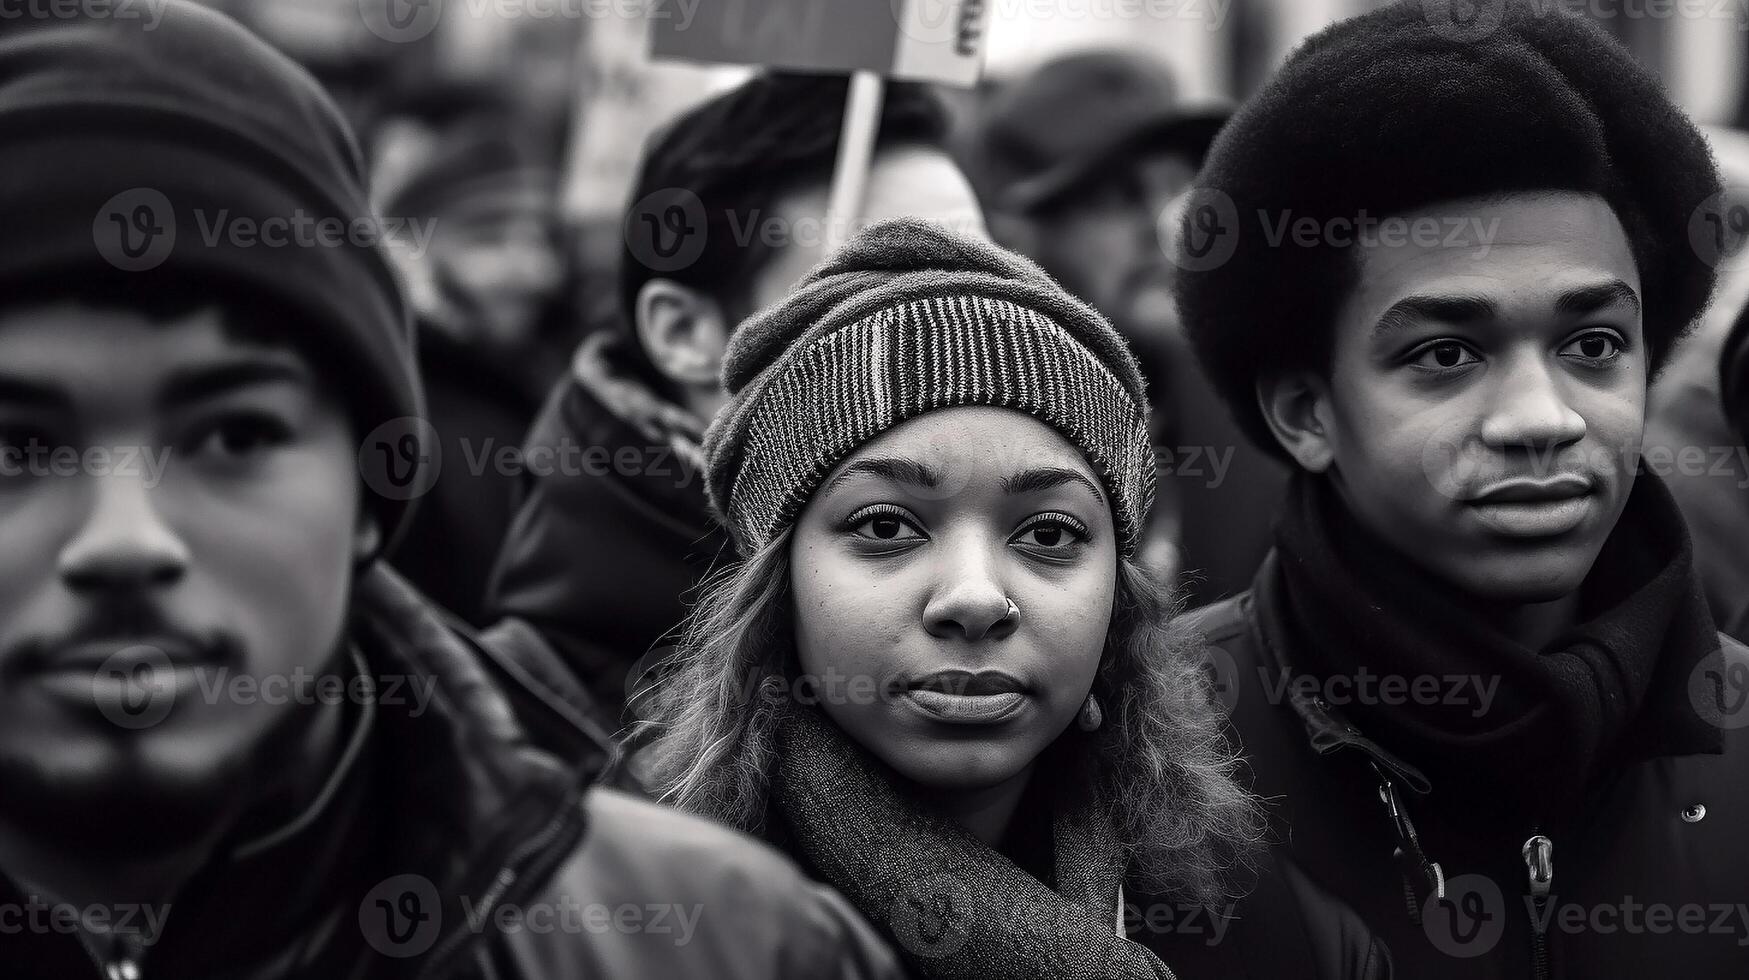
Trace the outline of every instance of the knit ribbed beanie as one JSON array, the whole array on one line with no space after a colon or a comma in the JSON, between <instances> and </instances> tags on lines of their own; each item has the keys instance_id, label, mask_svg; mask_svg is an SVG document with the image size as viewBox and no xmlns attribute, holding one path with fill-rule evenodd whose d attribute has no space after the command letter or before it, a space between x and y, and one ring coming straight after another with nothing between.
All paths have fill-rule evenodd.
<instances>
[{"instance_id":1,"label":"knit ribbed beanie","mask_svg":"<svg viewBox=\"0 0 1749 980\"><path fill-rule=\"evenodd\" d=\"M339 109L305 70L227 17L184 0L167 0L151 9L80 7L75 16L43 14L6 22L0 41L0 288L13 292L45 280L76 282L86 272L136 285L140 291L196 295L215 288L253 298L276 322L298 324L292 344L313 350L318 372L346 397L361 439L384 422L423 414L412 350L411 321L368 200L362 156ZM367 467L361 474L387 541L403 526L411 495ZM421 438L415 424L389 441L411 462L422 457L405 440ZM361 468L382 457L361 452Z\"/></svg>"},{"instance_id":2,"label":"knit ribbed beanie","mask_svg":"<svg viewBox=\"0 0 1749 980\"><path fill-rule=\"evenodd\" d=\"M743 322L729 342L722 376L731 400L706 435L708 491L714 508L746 556L794 521L827 474L860 446L902 422L937 409L958 406L1004 407L1027 413L1057 431L1079 449L1099 475L1111 500L1122 554L1134 556L1155 487L1143 379L1123 339L1097 312L1060 289L1038 266L1001 248L913 219L877 224L863 231L804 279L786 299Z\"/></svg>"}]
</instances>

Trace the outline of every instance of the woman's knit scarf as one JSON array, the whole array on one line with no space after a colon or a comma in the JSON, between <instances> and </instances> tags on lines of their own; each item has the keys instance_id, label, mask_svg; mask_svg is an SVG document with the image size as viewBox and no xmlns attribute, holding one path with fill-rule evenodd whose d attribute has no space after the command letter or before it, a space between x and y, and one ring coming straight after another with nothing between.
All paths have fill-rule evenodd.
<instances>
[{"instance_id":1,"label":"woman's knit scarf","mask_svg":"<svg viewBox=\"0 0 1749 980\"><path fill-rule=\"evenodd\" d=\"M783 825L789 845L816 875L837 889L890 937L916 973L939 980L1170 978L1174 975L1151 951L1118 935L1122 853L1106 821L1095 816L1091 792L1069 792L1052 815L1056 891L958 825L901 792L888 778L884 767L813 710L791 710L779 729L779 758L771 789L772 816Z\"/></svg>"}]
</instances>

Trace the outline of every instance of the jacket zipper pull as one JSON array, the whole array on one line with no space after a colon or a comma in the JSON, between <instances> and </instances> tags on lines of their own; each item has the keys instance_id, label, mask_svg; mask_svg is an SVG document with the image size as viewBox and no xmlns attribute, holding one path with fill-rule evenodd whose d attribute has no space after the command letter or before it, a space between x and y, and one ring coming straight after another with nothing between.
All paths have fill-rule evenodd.
<instances>
[{"instance_id":1,"label":"jacket zipper pull","mask_svg":"<svg viewBox=\"0 0 1749 980\"><path fill-rule=\"evenodd\" d=\"M1538 834L1527 840L1521 849L1521 855L1527 866L1529 891L1532 899L1532 947L1536 980L1549 980L1549 959L1545 926L1553 876L1552 856L1553 844L1549 836Z\"/></svg>"}]
</instances>

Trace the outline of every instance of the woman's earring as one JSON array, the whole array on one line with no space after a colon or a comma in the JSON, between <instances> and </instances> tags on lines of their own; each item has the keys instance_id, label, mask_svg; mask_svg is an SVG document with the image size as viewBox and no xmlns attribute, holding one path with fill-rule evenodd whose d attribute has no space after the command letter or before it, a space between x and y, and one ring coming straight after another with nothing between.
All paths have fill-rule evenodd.
<instances>
[{"instance_id":1,"label":"woman's earring","mask_svg":"<svg viewBox=\"0 0 1749 980\"><path fill-rule=\"evenodd\" d=\"M1092 732L1098 730L1103 724L1103 713L1095 695L1090 693L1079 712L1077 716L1077 722L1080 729L1086 732Z\"/></svg>"}]
</instances>

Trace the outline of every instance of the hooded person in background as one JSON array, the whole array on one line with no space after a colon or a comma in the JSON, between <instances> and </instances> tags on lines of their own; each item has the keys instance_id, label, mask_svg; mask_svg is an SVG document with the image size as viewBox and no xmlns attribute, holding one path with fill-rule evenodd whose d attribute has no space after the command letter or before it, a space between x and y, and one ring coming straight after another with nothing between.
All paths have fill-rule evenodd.
<instances>
[{"instance_id":1,"label":"hooded person in background","mask_svg":"<svg viewBox=\"0 0 1749 980\"><path fill-rule=\"evenodd\" d=\"M527 495L492 574L487 614L531 625L568 661L599 702L599 719L611 730L618 727L639 658L670 645L695 590L727 544L710 515L701 480L699 439L724 400L719 379L725 343L738 320L776 301L825 254L827 201L848 82L840 77L766 73L681 114L649 141L624 219L626 249L620 260L617 323L583 343L527 439ZM970 186L943 147L948 117L933 92L900 82L887 88L862 211L863 221L910 214L981 234L982 218Z\"/></svg>"},{"instance_id":2,"label":"hooded person in background","mask_svg":"<svg viewBox=\"0 0 1749 980\"><path fill-rule=\"evenodd\" d=\"M305 72L217 12L167 0L160 23L61 14L7 23L0 50L0 348L0 909L0 962L8 979L169 977L531 980L555 977L895 977L893 956L847 905L763 845L594 784L608 751L574 712L567 672L460 632L378 559L409 516L389 466L359 444L423 411L407 309L371 218L358 149L336 107Z\"/></svg>"},{"instance_id":3,"label":"hooded person in background","mask_svg":"<svg viewBox=\"0 0 1749 980\"><path fill-rule=\"evenodd\" d=\"M1409 977L1638 978L1666 973L1729 978L1749 970L1749 850L1740 816L1749 812L1749 650L1717 632L1701 591L1683 518L1658 475L1641 469L1648 385L1707 304L1716 272L1689 237L1720 189L1706 141L1648 72L1594 22L1526 0L1509 0L1480 20L1469 6L1403 2L1336 24L1308 40L1218 137L1184 219L1181 303L1198 355L1250 435L1296 468L1270 555L1248 593L1190 614L1229 702L1260 795L1281 800L1282 839L1312 878L1355 906ZM1219 222L1195 219L1199 202L1217 210Z\"/></svg>"},{"instance_id":4,"label":"hooded person in background","mask_svg":"<svg viewBox=\"0 0 1749 980\"><path fill-rule=\"evenodd\" d=\"M1190 186L1229 109L1184 102L1169 71L1153 57L1125 51L1088 51L1054 60L995 92L963 151L998 241L1034 259L1066 288L1108 316L1131 344L1148 379L1160 476L1160 493L1143 558L1165 581L1182 583L1192 601L1211 601L1243 590L1267 549L1269 521L1287 477L1280 464L1249 445L1194 361L1171 293L1175 275L1166 228L1171 206Z\"/></svg>"},{"instance_id":5,"label":"hooded person in background","mask_svg":"<svg viewBox=\"0 0 1749 980\"><path fill-rule=\"evenodd\" d=\"M510 527L520 495L519 473L501 464L503 450L518 448L534 421L544 395L564 369L576 319L569 264L557 220L557 170L520 132L514 117L480 115L454 122L381 207L403 232L396 239L413 289L418 327L418 361L440 461L437 478L421 500L409 532L390 561L437 604L476 626L482 625L487 576Z\"/></svg>"}]
</instances>

